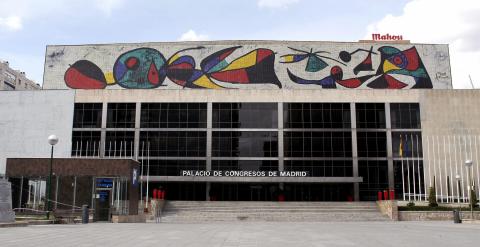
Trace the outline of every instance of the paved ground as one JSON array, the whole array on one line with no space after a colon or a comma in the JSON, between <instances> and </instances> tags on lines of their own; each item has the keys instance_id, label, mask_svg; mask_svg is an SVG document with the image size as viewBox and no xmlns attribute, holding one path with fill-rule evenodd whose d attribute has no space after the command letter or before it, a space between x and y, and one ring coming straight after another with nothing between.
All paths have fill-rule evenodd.
<instances>
[{"instance_id":1,"label":"paved ground","mask_svg":"<svg viewBox=\"0 0 480 247\"><path fill-rule=\"evenodd\" d=\"M360 246L377 247L396 246L409 247L420 246L424 247L433 246L438 247L447 246L451 247L476 246L480 243L480 224L455 224L448 222L344 222L314 223L246 222L236 223L178 224L159 223L131 224L96 223L85 225L51 225L8 228L0 228L0 246L113 246L117 247L124 246L134 247L141 246L243 246L323 246L327 247L338 246Z\"/></svg>"}]
</instances>

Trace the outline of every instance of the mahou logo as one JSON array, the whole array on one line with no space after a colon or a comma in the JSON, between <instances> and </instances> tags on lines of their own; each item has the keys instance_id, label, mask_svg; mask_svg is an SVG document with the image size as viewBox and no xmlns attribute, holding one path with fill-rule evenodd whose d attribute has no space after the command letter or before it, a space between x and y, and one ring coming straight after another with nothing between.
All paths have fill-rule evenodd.
<instances>
[{"instance_id":1,"label":"mahou logo","mask_svg":"<svg viewBox=\"0 0 480 247\"><path fill-rule=\"evenodd\" d=\"M388 34L382 34L374 33L376 34L372 34L372 40L377 41L398 41L403 40L403 39L402 35L391 35L387 33Z\"/></svg>"}]
</instances>

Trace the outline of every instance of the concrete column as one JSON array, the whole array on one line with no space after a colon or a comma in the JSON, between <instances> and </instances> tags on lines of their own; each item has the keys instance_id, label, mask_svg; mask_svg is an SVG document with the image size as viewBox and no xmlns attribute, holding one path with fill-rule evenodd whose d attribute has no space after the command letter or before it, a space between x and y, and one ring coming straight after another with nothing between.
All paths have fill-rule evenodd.
<instances>
[{"instance_id":1,"label":"concrete column","mask_svg":"<svg viewBox=\"0 0 480 247\"><path fill-rule=\"evenodd\" d=\"M108 105L107 102L103 102L102 109L101 129L101 137L100 144L101 142L100 149L100 157L103 158L105 157L106 141L106 132L107 114L107 109Z\"/></svg>"},{"instance_id":2,"label":"concrete column","mask_svg":"<svg viewBox=\"0 0 480 247\"><path fill-rule=\"evenodd\" d=\"M277 123L278 121L278 170L280 171L284 171L284 121L283 102L278 102L278 108L277 106L278 114L278 118ZM280 183L279 185L279 189L284 190L284 183Z\"/></svg>"},{"instance_id":3,"label":"concrete column","mask_svg":"<svg viewBox=\"0 0 480 247\"><path fill-rule=\"evenodd\" d=\"M358 167L358 158L357 143L357 139L356 118L356 107L354 102L351 102L350 105L351 124L352 146L352 151L353 173L353 177L357 177L359 176ZM359 183L357 182L355 183L354 184L354 199L355 201L359 201Z\"/></svg>"},{"instance_id":4,"label":"concrete column","mask_svg":"<svg viewBox=\"0 0 480 247\"><path fill-rule=\"evenodd\" d=\"M387 152L388 179L389 189L394 189L394 184L393 153L392 137L391 118L390 107L390 103L385 103L385 108L386 132Z\"/></svg>"},{"instance_id":5,"label":"concrete column","mask_svg":"<svg viewBox=\"0 0 480 247\"><path fill-rule=\"evenodd\" d=\"M278 125L278 161L279 171L283 171L284 169L284 125L283 121L284 117L283 114L283 102L279 102L278 105L278 121L277 119Z\"/></svg>"},{"instance_id":6,"label":"concrete column","mask_svg":"<svg viewBox=\"0 0 480 247\"><path fill-rule=\"evenodd\" d=\"M140 133L140 128L141 110L141 103L139 102L136 103L135 119L135 123L134 142L134 157L132 157L136 160L138 160L139 153Z\"/></svg>"},{"instance_id":7,"label":"concrete column","mask_svg":"<svg viewBox=\"0 0 480 247\"><path fill-rule=\"evenodd\" d=\"M213 123L212 125L213 115L213 106L212 102L207 102L207 123L206 144L206 169L210 171L211 169L212 171L212 164L211 166L212 160L212 129ZM211 185L209 181L206 184L206 200L209 202L210 198L209 194Z\"/></svg>"}]
</instances>

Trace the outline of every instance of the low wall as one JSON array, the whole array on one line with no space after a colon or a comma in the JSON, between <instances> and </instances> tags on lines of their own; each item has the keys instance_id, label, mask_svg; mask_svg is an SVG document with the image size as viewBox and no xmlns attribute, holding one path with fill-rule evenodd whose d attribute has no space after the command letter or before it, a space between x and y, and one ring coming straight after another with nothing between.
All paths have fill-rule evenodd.
<instances>
[{"instance_id":1,"label":"low wall","mask_svg":"<svg viewBox=\"0 0 480 247\"><path fill-rule=\"evenodd\" d=\"M146 218L145 215L141 214L137 215L112 215L112 223L144 223L146 222Z\"/></svg>"},{"instance_id":2,"label":"low wall","mask_svg":"<svg viewBox=\"0 0 480 247\"><path fill-rule=\"evenodd\" d=\"M398 205L397 201L393 200L383 200L381 201L377 201L377 205L379 209L382 214L387 216L391 219L398 222L399 218Z\"/></svg>"},{"instance_id":3,"label":"low wall","mask_svg":"<svg viewBox=\"0 0 480 247\"><path fill-rule=\"evenodd\" d=\"M453 211L398 211L398 217L400 221L453 221ZM461 219L472 219L470 211L461 211ZM476 211L474 213L474 217L476 220L480 220L480 212Z\"/></svg>"}]
</instances>

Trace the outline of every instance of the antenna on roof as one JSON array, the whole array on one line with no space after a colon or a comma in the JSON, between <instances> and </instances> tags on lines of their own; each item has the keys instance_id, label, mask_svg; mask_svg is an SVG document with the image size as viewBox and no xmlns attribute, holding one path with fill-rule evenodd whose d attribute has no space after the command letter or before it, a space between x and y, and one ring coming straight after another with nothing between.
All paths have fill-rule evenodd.
<instances>
[{"instance_id":1,"label":"antenna on roof","mask_svg":"<svg viewBox=\"0 0 480 247\"><path fill-rule=\"evenodd\" d=\"M469 75L470 83L472 87L472 89L475 89L472 79L470 75L469 73Z\"/></svg>"}]
</instances>

